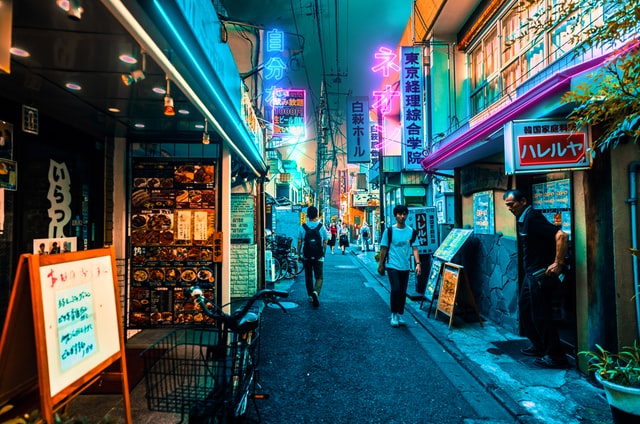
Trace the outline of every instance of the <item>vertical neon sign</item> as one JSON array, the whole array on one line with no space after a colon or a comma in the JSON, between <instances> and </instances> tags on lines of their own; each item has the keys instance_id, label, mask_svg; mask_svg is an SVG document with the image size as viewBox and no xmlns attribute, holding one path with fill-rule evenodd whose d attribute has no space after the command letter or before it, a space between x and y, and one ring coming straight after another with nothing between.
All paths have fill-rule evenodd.
<instances>
[{"instance_id":1,"label":"vertical neon sign","mask_svg":"<svg viewBox=\"0 0 640 424\"><path fill-rule=\"evenodd\" d=\"M401 47L401 64L402 68L401 77L401 89L402 93L401 110L402 133L401 154L404 169L411 170L422 170L420 163L424 146L423 89L423 70L422 51L421 47Z\"/></svg>"}]
</instances>

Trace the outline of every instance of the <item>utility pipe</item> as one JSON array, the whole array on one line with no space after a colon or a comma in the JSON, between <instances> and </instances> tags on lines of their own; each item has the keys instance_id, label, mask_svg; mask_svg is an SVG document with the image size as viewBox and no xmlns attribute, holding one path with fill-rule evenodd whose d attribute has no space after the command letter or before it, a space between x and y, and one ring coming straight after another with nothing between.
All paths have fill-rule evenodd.
<instances>
[{"instance_id":1,"label":"utility pipe","mask_svg":"<svg viewBox=\"0 0 640 424\"><path fill-rule=\"evenodd\" d=\"M630 206L631 232L631 246L634 250L638 248L637 219L637 191L636 178L637 172L640 168L640 162L632 162L629 166L629 189L630 197L626 201ZM634 294L636 310L636 323L638 335L638 340L640 340L640 289L639 285L638 256L632 256L633 264L633 274Z\"/></svg>"}]
</instances>

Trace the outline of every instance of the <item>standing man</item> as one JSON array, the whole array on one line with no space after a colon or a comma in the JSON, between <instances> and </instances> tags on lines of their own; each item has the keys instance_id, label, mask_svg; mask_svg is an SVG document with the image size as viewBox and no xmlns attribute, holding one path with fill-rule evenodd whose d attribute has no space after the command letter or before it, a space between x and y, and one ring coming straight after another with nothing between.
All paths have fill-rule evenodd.
<instances>
[{"instance_id":1,"label":"standing man","mask_svg":"<svg viewBox=\"0 0 640 424\"><path fill-rule=\"evenodd\" d=\"M322 288L323 280L323 266L325 253L329 236L325 227L322 223L318 221L318 211L316 207L310 206L307 210L307 217L308 221L300 227L298 237L298 250L299 260L303 262L304 266L305 279L306 289L310 300L316 308L319 306L319 296ZM313 281L315 275L315 286Z\"/></svg>"},{"instance_id":2,"label":"standing man","mask_svg":"<svg viewBox=\"0 0 640 424\"><path fill-rule=\"evenodd\" d=\"M558 227L552 224L537 210L530 205L524 193L519 190L508 190L503 197L506 206L517 218L518 239L522 244L523 262L525 274L519 296L519 303L521 326L524 334L531 342L530 346L521 350L524 355L538 357L533 363L544 368L564 368L569 364L561 345L557 326L553 318L552 303L553 295L561 283L559 277L565 270L565 260L568 250L568 235Z\"/></svg>"},{"instance_id":3,"label":"standing man","mask_svg":"<svg viewBox=\"0 0 640 424\"><path fill-rule=\"evenodd\" d=\"M396 222L392 228L385 229L380 240L380 250L378 272L383 275L386 267L391 289L390 294L391 326L396 327L406 324L403 315L406 302L406 295L411 264L410 259L412 254L415 260L417 276L421 274L421 264L419 260L418 241L414 236L414 230L406 224L409 209L404 205L395 205L393 212ZM391 230L391 237L387 234ZM386 262L388 255L388 264Z\"/></svg>"}]
</instances>

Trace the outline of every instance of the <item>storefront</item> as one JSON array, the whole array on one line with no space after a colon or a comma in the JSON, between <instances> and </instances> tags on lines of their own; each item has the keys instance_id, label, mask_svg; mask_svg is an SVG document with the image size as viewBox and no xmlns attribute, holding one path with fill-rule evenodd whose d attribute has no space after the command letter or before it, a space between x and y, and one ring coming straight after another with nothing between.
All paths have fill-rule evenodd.
<instances>
[{"instance_id":1,"label":"storefront","mask_svg":"<svg viewBox=\"0 0 640 424\"><path fill-rule=\"evenodd\" d=\"M190 2L126 2L104 0L73 19L54 2L46 7L30 7L28 2L13 5L14 42L31 51L30 56L12 59L12 73L0 77L0 118L13 144L13 158L18 168L16 190L4 189L2 248L2 311L6 308L17 256L34 250L34 240L76 236L78 250L114 244L125 307L125 324L131 329L198 319L178 314L177 294L184 285L196 283L208 289L218 302L226 303L232 295L232 243L248 244L247 254L240 259L252 269L253 290L264 283L260 243L264 212L263 179L268 171L263 158L262 133L245 101L242 83L229 48L220 37L220 27L213 5L199 7L196 14ZM250 238L233 235L232 190L252 197L254 217ZM130 66L117 61L124 50L138 60ZM123 83L126 71L135 70L143 77ZM75 78L76 84L64 87L63 78Z\"/></svg>"}]
</instances>

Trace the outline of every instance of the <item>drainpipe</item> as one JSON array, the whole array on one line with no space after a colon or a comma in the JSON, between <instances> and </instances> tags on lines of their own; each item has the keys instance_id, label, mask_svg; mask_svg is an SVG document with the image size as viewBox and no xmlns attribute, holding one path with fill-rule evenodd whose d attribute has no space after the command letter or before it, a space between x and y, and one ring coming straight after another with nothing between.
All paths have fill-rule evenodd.
<instances>
[{"instance_id":1,"label":"drainpipe","mask_svg":"<svg viewBox=\"0 0 640 424\"><path fill-rule=\"evenodd\" d=\"M632 249L638 249L637 218L637 196L636 175L640 167L640 162L632 162L629 166L629 188L630 196L626 201L630 206ZM633 272L634 294L636 310L636 323L638 331L638 338L640 341L640 291L639 284L638 257L634 255L633 257Z\"/></svg>"}]
</instances>

